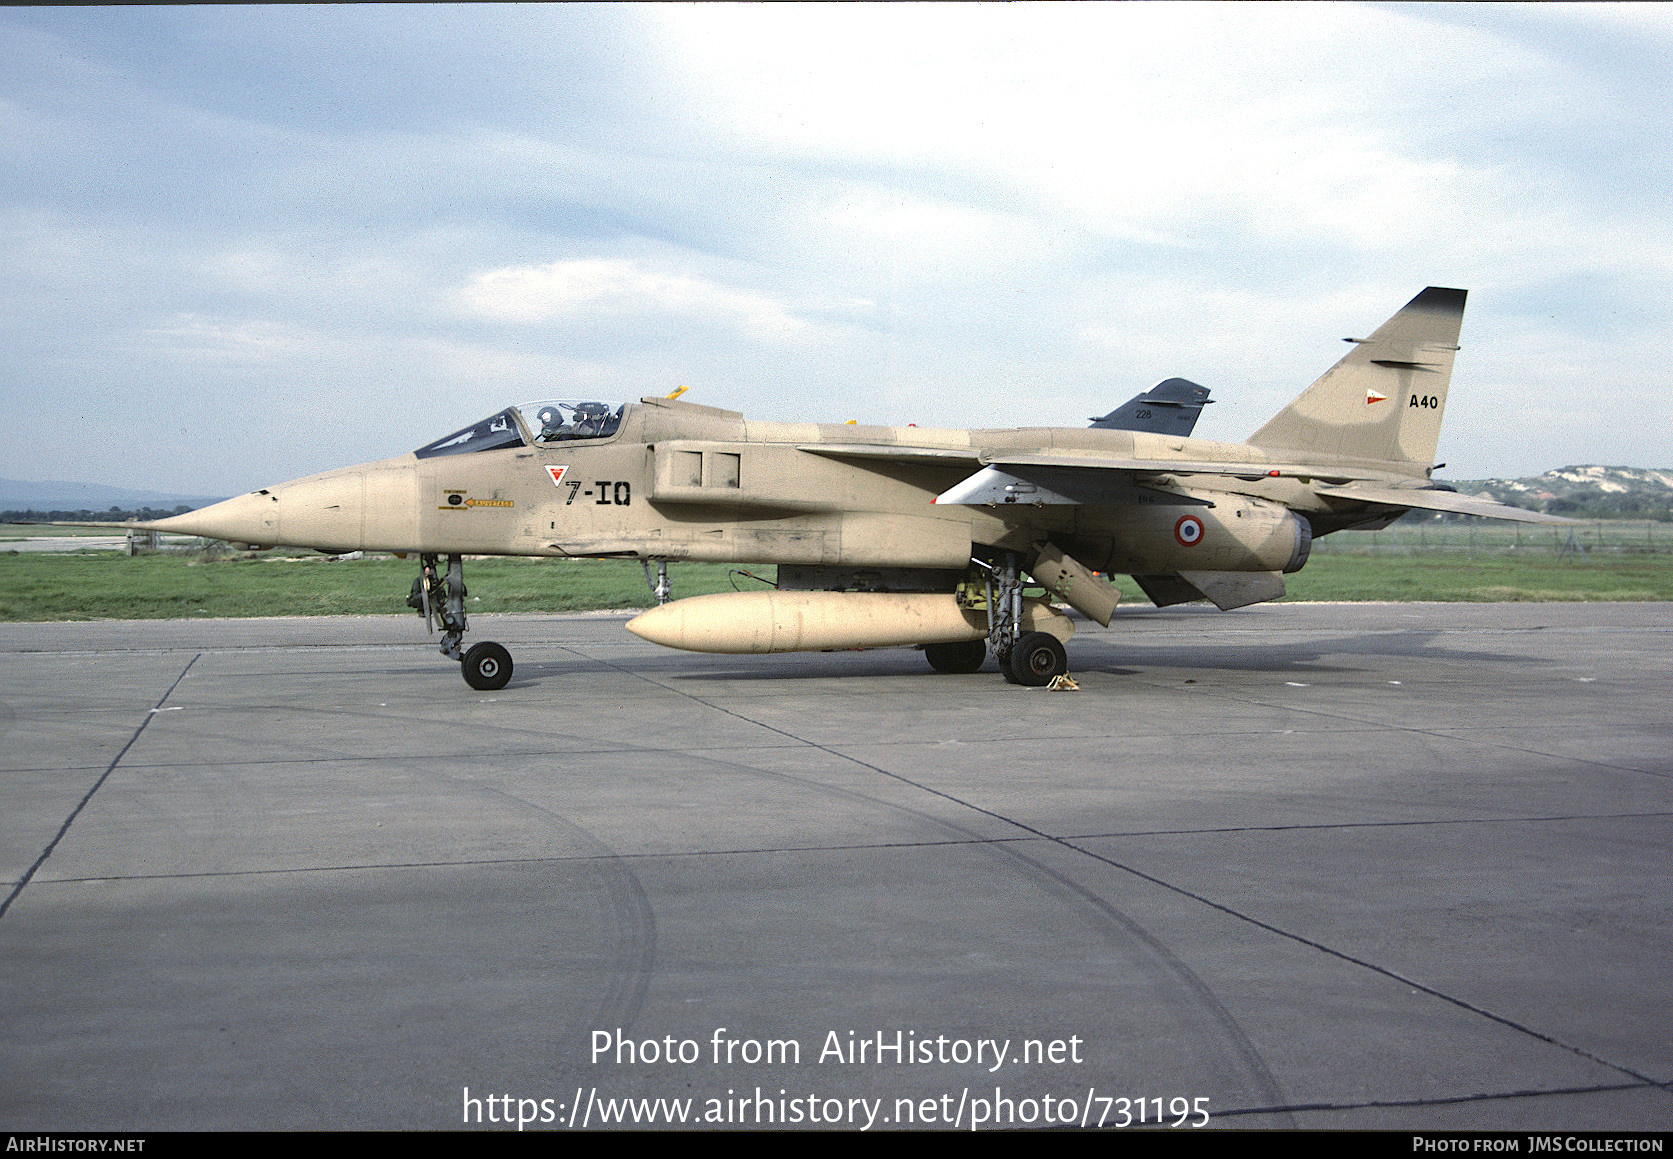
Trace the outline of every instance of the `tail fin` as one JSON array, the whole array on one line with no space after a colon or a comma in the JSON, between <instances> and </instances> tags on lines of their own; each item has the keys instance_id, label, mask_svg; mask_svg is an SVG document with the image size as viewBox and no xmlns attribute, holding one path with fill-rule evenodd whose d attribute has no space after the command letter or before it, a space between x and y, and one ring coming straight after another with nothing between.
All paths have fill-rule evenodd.
<instances>
[{"instance_id":1,"label":"tail fin","mask_svg":"<svg viewBox=\"0 0 1673 1159\"><path fill-rule=\"evenodd\" d=\"M1211 401L1209 389L1181 378L1170 378L1141 394L1104 416L1093 420L1091 425L1093 429L1136 430L1182 437L1189 436L1203 407Z\"/></svg>"},{"instance_id":2,"label":"tail fin","mask_svg":"<svg viewBox=\"0 0 1673 1159\"><path fill-rule=\"evenodd\" d=\"M1429 286L1366 339L1350 339L1356 347L1248 440L1249 444L1273 450L1304 451L1398 463L1420 464L1426 469L1433 463L1467 291Z\"/></svg>"}]
</instances>

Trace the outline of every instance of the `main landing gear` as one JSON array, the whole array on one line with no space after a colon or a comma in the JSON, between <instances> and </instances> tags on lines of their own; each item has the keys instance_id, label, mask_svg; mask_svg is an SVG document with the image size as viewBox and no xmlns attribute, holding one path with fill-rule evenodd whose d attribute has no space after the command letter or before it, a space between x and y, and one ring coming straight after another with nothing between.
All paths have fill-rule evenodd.
<instances>
[{"instance_id":1,"label":"main landing gear","mask_svg":"<svg viewBox=\"0 0 1673 1159\"><path fill-rule=\"evenodd\" d=\"M1067 672L1067 655L1063 644L1056 636L1044 631L1027 631L1024 627L1021 571L1019 558L1015 552L1004 552L996 565L981 564L986 571L986 590L989 625L988 643L1006 681L1024 686L1041 687Z\"/></svg>"},{"instance_id":2,"label":"main landing gear","mask_svg":"<svg viewBox=\"0 0 1673 1159\"><path fill-rule=\"evenodd\" d=\"M463 580L462 556L449 554L444 574L438 555L424 554L421 558L421 574L414 582L407 603L425 618L427 630L434 632L434 621L439 620L444 630L439 650L446 656L460 662L463 677L472 688L489 691L504 688L512 677L513 663L509 651L498 643L480 642L461 652L462 637L467 628L465 609L466 589Z\"/></svg>"}]
</instances>

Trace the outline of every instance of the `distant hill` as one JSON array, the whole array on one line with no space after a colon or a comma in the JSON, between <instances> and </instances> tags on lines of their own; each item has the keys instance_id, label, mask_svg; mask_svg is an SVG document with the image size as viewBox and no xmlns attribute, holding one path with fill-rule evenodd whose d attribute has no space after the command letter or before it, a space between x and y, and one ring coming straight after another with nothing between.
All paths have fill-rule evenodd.
<instances>
[{"instance_id":1,"label":"distant hill","mask_svg":"<svg viewBox=\"0 0 1673 1159\"><path fill-rule=\"evenodd\" d=\"M1499 501L1526 508L1579 518L1673 520L1673 470L1586 465L1562 467L1537 476L1514 479L1491 478L1482 480L1446 481L1463 493L1473 495L1485 494Z\"/></svg>"},{"instance_id":2,"label":"distant hill","mask_svg":"<svg viewBox=\"0 0 1673 1159\"><path fill-rule=\"evenodd\" d=\"M63 481L24 481L0 478L0 514L17 517L29 511L43 518L54 512L63 517L68 513L90 513L102 518L113 517L111 507L126 515L143 511L172 511L178 507L193 509L217 502L226 496L196 496L127 489L94 484Z\"/></svg>"}]
</instances>

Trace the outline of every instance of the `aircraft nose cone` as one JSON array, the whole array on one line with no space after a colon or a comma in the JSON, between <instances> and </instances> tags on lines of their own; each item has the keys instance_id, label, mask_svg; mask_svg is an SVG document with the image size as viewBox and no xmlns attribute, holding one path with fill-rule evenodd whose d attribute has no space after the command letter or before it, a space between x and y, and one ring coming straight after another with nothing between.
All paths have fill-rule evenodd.
<instances>
[{"instance_id":1,"label":"aircraft nose cone","mask_svg":"<svg viewBox=\"0 0 1673 1159\"><path fill-rule=\"evenodd\" d=\"M153 525L158 530L263 546L270 546L279 542L279 510L276 495L268 489L235 497L198 510L155 521Z\"/></svg>"},{"instance_id":2,"label":"aircraft nose cone","mask_svg":"<svg viewBox=\"0 0 1673 1159\"><path fill-rule=\"evenodd\" d=\"M203 509L155 522L156 529L266 546L287 545L335 552L365 549L408 550L416 537L417 487L410 463L389 461L324 473L230 499Z\"/></svg>"}]
</instances>

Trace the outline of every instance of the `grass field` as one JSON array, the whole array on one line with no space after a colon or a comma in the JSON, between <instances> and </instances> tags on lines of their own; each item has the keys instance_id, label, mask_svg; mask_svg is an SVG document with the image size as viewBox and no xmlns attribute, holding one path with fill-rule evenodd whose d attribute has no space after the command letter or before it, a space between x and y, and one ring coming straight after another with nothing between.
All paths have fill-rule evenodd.
<instances>
[{"instance_id":1,"label":"grass field","mask_svg":"<svg viewBox=\"0 0 1673 1159\"><path fill-rule=\"evenodd\" d=\"M11 554L0 547L0 620L11 621L410 613L404 603L417 570L416 561L380 556L334 562L320 555L163 553L129 558L117 552ZM1673 555L1594 548L1565 554L1559 550L1463 550L1441 545L1356 550L1339 535L1299 573L1288 577L1289 600L1520 601L1565 600L1673 600ZM640 565L632 561L481 559L466 564L469 612L560 612L647 607L653 602ZM720 591L760 589L765 585L734 573L744 569L772 579L771 565L671 564L675 598ZM1117 577L1125 602L1147 602L1130 578Z\"/></svg>"},{"instance_id":2,"label":"grass field","mask_svg":"<svg viewBox=\"0 0 1673 1159\"><path fill-rule=\"evenodd\" d=\"M132 619L355 614L416 614L404 604L417 573L417 561L380 556L334 562L323 556L294 556L266 553L209 559L200 554L161 553L130 558L115 552L60 554L0 554L0 620ZM511 559L472 559L466 566L468 612L558 612L650 606L653 601L640 564L629 561ZM687 564L671 568L676 597L732 590L727 565ZM739 588L765 586L740 577ZM769 579L775 574L770 566L762 570Z\"/></svg>"}]
</instances>

